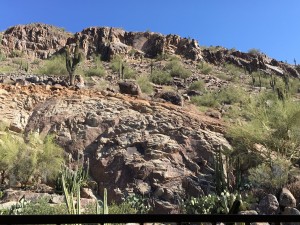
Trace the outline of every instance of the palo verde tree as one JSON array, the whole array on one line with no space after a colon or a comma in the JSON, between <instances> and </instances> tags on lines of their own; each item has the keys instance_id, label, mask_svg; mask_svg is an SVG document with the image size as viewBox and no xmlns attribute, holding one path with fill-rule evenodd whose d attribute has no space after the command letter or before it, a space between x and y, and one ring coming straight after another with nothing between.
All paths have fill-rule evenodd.
<instances>
[{"instance_id":1,"label":"palo verde tree","mask_svg":"<svg viewBox=\"0 0 300 225\"><path fill-rule=\"evenodd\" d=\"M81 60L81 55L79 51L79 41L77 40L75 47L74 54L71 54L71 50L69 46L66 46L66 67L69 74L69 81L71 86L75 85L74 84L75 78L74 74L77 67L77 66Z\"/></svg>"}]
</instances>

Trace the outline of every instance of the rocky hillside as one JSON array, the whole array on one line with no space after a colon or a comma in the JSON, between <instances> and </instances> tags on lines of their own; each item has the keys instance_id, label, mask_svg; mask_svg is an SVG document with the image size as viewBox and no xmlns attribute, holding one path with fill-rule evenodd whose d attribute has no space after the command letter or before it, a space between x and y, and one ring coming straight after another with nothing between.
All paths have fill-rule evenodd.
<instances>
[{"instance_id":1,"label":"rocky hillside","mask_svg":"<svg viewBox=\"0 0 300 225\"><path fill-rule=\"evenodd\" d=\"M295 77L299 77L299 72L292 66L286 63L278 61L263 54L256 54L246 53L225 49L221 47L217 48L201 48L195 39L190 39L171 34L166 36L158 33L150 32L128 32L120 28L104 27L90 27L74 34L69 33L60 28L49 25L36 23L34 24L14 26L6 30L3 35L0 47L1 51L7 55L16 56L24 54L32 58L36 57L43 59L49 58L53 54L61 52L65 45L70 45L78 41L86 58L90 58L94 54L101 55L102 59L107 60L111 59L116 55L120 55L136 58L146 57L150 58L154 58L160 55L179 55L186 59L190 59L194 61L199 61L203 60L216 65L227 63L232 63L244 69L249 72L260 70L270 73L277 73L278 75L289 74Z\"/></svg>"},{"instance_id":2,"label":"rocky hillside","mask_svg":"<svg viewBox=\"0 0 300 225\"><path fill-rule=\"evenodd\" d=\"M64 88L59 90L57 89L30 85L25 87L2 85L0 95L2 120L12 121L10 129L16 132L22 132L25 127L25 133L39 130L42 135L55 133L59 144L75 159L79 155L90 162L90 175L99 184L99 193L102 193L103 187L109 187L109 195L111 200L119 200L123 197L125 192L132 192L154 196L156 212L176 212L178 200L185 196L186 191L194 197L214 191L213 176L214 178L213 161L214 152L220 147L231 148L222 133L223 127L220 121L199 114L195 111L179 107L166 103L156 103L117 94L104 92L100 93L93 93L89 91L75 92Z\"/></svg>"},{"instance_id":3,"label":"rocky hillside","mask_svg":"<svg viewBox=\"0 0 300 225\"><path fill-rule=\"evenodd\" d=\"M54 134L57 142L64 150L70 164L81 158L89 168L90 178L96 182L98 188L95 193L101 196L104 188L108 188L109 200L118 202L128 193L136 193L150 197L154 212L165 213L174 213L179 211L179 202L188 197L206 196L211 193L215 193L220 169L225 175L232 191L237 185L244 188L248 185L248 168L257 166L267 154L262 154L273 140L262 140L277 135L281 147L286 144L286 156L297 159L294 153L298 150L296 129L288 129L284 127L275 132L276 128L270 125L271 116L261 127L254 116L253 108L260 113L260 106L264 110L260 115L265 115L268 110L282 107L287 110L276 111L276 117L296 119L293 109L297 109L295 102L299 96L300 85L298 81L300 68L271 58L260 52L245 53L220 47L201 48L196 40L180 37L176 35L166 35L150 32L128 32L118 28L100 27L91 27L75 34L71 34L53 26L41 24L12 26L2 34L0 58L0 123L8 126L8 132L27 135L33 132L38 132L43 136ZM73 88L68 85L64 56L60 55L67 45L73 46L78 42L83 56L77 71L76 84ZM229 172L222 164L217 171L215 159L222 149L234 158L239 152L244 158L236 158L246 177L243 184L238 183L238 170L233 162ZM224 138L229 126L238 124L244 129L252 120L257 123L247 131L250 138L243 139L241 132L237 132L239 146L234 150L232 138ZM290 146L295 151L289 156ZM271 205L270 201L277 197L273 196L266 204ZM290 108L291 114L284 114ZM256 139L257 132L262 136ZM259 209L263 213L264 205ZM261 95L263 100L259 102Z\"/></svg>"}]
</instances>

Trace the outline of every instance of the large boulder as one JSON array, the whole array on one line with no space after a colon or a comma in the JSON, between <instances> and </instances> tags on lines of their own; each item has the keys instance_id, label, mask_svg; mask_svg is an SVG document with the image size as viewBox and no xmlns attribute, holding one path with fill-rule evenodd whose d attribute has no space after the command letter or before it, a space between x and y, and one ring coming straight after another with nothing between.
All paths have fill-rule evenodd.
<instances>
[{"instance_id":1,"label":"large boulder","mask_svg":"<svg viewBox=\"0 0 300 225\"><path fill-rule=\"evenodd\" d=\"M292 208L296 207L296 200L293 195L287 188L283 188L280 194L279 199L279 203L280 207L292 207Z\"/></svg>"},{"instance_id":2,"label":"large boulder","mask_svg":"<svg viewBox=\"0 0 300 225\"><path fill-rule=\"evenodd\" d=\"M175 105L183 106L183 101L184 103L182 96L179 94L175 92L171 92L169 91L167 92L163 92L159 93L159 95L158 96L168 102L170 102Z\"/></svg>"},{"instance_id":3,"label":"large boulder","mask_svg":"<svg viewBox=\"0 0 300 225\"><path fill-rule=\"evenodd\" d=\"M272 195L273 194L268 194L260 201L258 206L259 212L260 214L271 215L275 214L277 213L279 208L279 204L277 200L276 196Z\"/></svg>"},{"instance_id":4,"label":"large boulder","mask_svg":"<svg viewBox=\"0 0 300 225\"><path fill-rule=\"evenodd\" d=\"M127 94L139 96L141 94L141 90L139 86L136 82L130 81L126 81L124 82L119 82L118 85L119 85L120 93L125 94Z\"/></svg>"}]
</instances>

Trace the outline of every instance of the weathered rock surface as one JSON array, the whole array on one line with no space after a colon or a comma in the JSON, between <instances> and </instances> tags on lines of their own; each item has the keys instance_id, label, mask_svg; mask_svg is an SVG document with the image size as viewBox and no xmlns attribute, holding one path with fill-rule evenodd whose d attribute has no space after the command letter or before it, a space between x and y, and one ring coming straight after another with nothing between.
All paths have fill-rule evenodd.
<instances>
[{"instance_id":1,"label":"weathered rock surface","mask_svg":"<svg viewBox=\"0 0 300 225\"><path fill-rule=\"evenodd\" d=\"M170 102L175 105L183 106L183 102L184 102L183 98L180 94L173 92L167 91L169 92L163 92L159 93L157 97L161 98L168 102Z\"/></svg>"},{"instance_id":2,"label":"weathered rock surface","mask_svg":"<svg viewBox=\"0 0 300 225\"><path fill-rule=\"evenodd\" d=\"M292 193L286 188L283 188L281 192L279 197L279 201L280 207L288 207L295 208L296 206L296 200Z\"/></svg>"},{"instance_id":3,"label":"weathered rock surface","mask_svg":"<svg viewBox=\"0 0 300 225\"><path fill-rule=\"evenodd\" d=\"M182 38L177 35L169 35L165 36L161 34L152 32L128 32L119 28L105 27L91 27L85 29L82 31L75 34L73 38L68 38L68 44L73 43L79 39L86 56L90 56L94 53L99 54L107 61L117 54L127 54L132 49L141 53L147 57L153 58L160 54L170 53L180 55L188 59L197 60L202 59L201 54L201 50L196 40L192 39Z\"/></svg>"},{"instance_id":4,"label":"weathered rock surface","mask_svg":"<svg viewBox=\"0 0 300 225\"><path fill-rule=\"evenodd\" d=\"M1 42L3 51L10 55L16 53L16 51L22 52L22 53L32 57L37 57L43 59L47 58L64 47L68 39L72 34L65 32L63 29L49 25L37 23L32 24L13 26L5 31Z\"/></svg>"},{"instance_id":5,"label":"weathered rock surface","mask_svg":"<svg viewBox=\"0 0 300 225\"><path fill-rule=\"evenodd\" d=\"M259 211L259 215L260 214L270 215L277 214L279 208L279 204L277 199L274 195L268 194L260 201L258 207Z\"/></svg>"},{"instance_id":6,"label":"weathered rock surface","mask_svg":"<svg viewBox=\"0 0 300 225\"><path fill-rule=\"evenodd\" d=\"M120 93L125 94L135 95L138 96L142 94L141 90L139 86L136 82L132 81L123 81L125 82L120 82L118 83L120 91Z\"/></svg>"},{"instance_id":7,"label":"weathered rock surface","mask_svg":"<svg viewBox=\"0 0 300 225\"><path fill-rule=\"evenodd\" d=\"M39 130L42 135L56 133L58 142L66 151L76 159L78 154L90 162L90 173L94 180L98 183L100 196L104 187L108 188L110 200L120 200L125 192L147 193L154 198L153 203L164 207L164 212L174 212L179 199L184 197L185 193L196 196L214 191L213 179L214 175L213 165L213 155L216 148L221 145L225 148L231 147L221 133L217 132L222 129L218 120L191 112L187 112L184 108L169 104L150 102L118 94L114 97L103 96L99 93L93 93L89 90L76 92L68 89L56 90L46 89L46 86L32 85L20 87L8 85L2 85L4 97L9 92L9 98L5 97L0 99L10 102L3 102L2 106L11 106L11 117L7 115L7 120L12 120L13 113L19 113L24 103L35 99L27 113L25 133ZM13 97L17 103L11 105ZM207 175L204 183L203 174Z\"/></svg>"},{"instance_id":8,"label":"weathered rock surface","mask_svg":"<svg viewBox=\"0 0 300 225\"><path fill-rule=\"evenodd\" d=\"M216 65L220 65L226 63L231 63L245 70L245 72L251 73L255 71L261 71L268 74L270 73L274 73L281 76L288 74L294 77L299 78L300 76L299 71L297 71L295 67L289 64L271 58L266 55L261 53L257 54L253 54L236 51L232 51L224 48L220 48L216 50L204 49L202 52L202 56L204 60L208 62Z\"/></svg>"}]
</instances>

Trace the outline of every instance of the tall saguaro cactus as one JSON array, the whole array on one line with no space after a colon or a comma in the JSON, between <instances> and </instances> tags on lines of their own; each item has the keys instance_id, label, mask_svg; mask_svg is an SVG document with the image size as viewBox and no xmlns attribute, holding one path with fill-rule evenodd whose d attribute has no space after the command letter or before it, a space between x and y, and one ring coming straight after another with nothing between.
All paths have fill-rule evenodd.
<instances>
[{"instance_id":1,"label":"tall saguaro cactus","mask_svg":"<svg viewBox=\"0 0 300 225\"><path fill-rule=\"evenodd\" d=\"M74 54L72 57L70 46L66 46L66 67L69 74L69 81L71 86L75 85L74 84L75 78L74 74L77 66L79 63L81 59L81 57L79 51L79 41L77 41L76 44Z\"/></svg>"}]
</instances>

